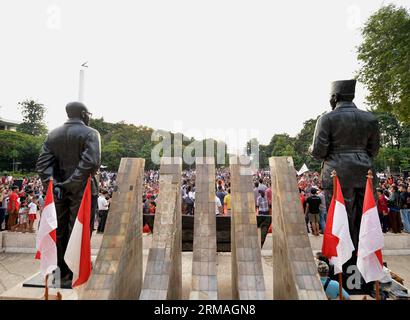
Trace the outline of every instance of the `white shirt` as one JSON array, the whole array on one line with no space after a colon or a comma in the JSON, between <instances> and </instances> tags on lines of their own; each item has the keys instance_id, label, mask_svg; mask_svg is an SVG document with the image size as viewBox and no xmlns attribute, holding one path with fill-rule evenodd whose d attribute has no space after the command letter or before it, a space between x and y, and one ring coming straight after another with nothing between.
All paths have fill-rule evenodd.
<instances>
[{"instance_id":1,"label":"white shirt","mask_svg":"<svg viewBox=\"0 0 410 320\"><path fill-rule=\"evenodd\" d=\"M216 196L215 197L215 213L216 215L220 214L219 210L220 206L221 208L222 206L220 199Z\"/></svg>"},{"instance_id":2,"label":"white shirt","mask_svg":"<svg viewBox=\"0 0 410 320\"><path fill-rule=\"evenodd\" d=\"M108 207L109 203L104 196L103 197L102 195L98 197L98 210L108 210Z\"/></svg>"},{"instance_id":3,"label":"white shirt","mask_svg":"<svg viewBox=\"0 0 410 320\"><path fill-rule=\"evenodd\" d=\"M28 206L29 210L29 214L36 214L37 212L37 205L33 202L31 202Z\"/></svg>"}]
</instances>

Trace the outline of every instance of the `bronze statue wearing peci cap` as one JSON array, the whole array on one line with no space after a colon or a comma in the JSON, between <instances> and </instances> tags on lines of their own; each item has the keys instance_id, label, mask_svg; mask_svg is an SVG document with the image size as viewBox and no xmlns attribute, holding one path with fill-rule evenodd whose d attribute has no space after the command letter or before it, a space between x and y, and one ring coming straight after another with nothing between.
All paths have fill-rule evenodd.
<instances>
[{"instance_id":1,"label":"bronze statue wearing peci cap","mask_svg":"<svg viewBox=\"0 0 410 320\"><path fill-rule=\"evenodd\" d=\"M355 91L356 80L334 81L331 86L331 95L330 102L332 110L319 118L317 123L311 148L312 155L317 159L322 161L322 186L325 192L326 201L329 206L333 191L333 181L331 174L333 170L337 171L343 192L348 216L350 233L354 245L357 251L358 240L367 174L368 170L373 168L373 158L377 155L379 148L379 134L378 121L372 113L358 109L353 102Z\"/></svg>"}]
</instances>

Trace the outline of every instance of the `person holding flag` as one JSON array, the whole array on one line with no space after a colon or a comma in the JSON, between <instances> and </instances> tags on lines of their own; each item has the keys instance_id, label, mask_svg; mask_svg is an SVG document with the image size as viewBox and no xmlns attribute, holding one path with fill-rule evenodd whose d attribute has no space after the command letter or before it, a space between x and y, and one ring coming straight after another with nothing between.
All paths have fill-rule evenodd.
<instances>
[{"instance_id":1,"label":"person holding flag","mask_svg":"<svg viewBox=\"0 0 410 320\"><path fill-rule=\"evenodd\" d=\"M342 274L343 270L342 268L345 263L351 259L352 253L355 249L350 235L348 217L340 183L335 170L332 173L334 190L328 214L326 227L324 233L322 248L322 254L328 258L330 263L334 266L334 273L339 275L339 290L342 291ZM339 294L339 298L342 299L342 294Z\"/></svg>"},{"instance_id":2,"label":"person holding flag","mask_svg":"<svg viewBox=\"0 0 410 320\"><path fill-rule=\"evenodd\" d=\"M373 192L372 171L369 169L367 180L363 208L363 213L361 223L357 256L357 267L366 283L376 281L376 297L379 297L379 282L385 275L383 268L382 248L384 247L384 240L376 203Z\"/></svg>"}]
</instances>

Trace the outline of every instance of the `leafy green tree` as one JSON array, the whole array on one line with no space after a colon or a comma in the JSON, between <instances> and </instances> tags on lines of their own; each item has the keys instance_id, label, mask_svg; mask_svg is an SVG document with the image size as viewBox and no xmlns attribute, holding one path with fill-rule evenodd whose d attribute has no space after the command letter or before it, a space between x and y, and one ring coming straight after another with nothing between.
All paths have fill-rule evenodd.
<instances>
[{"instance_id":1,"label":"leafy green tree","mask_svg":"<svg viewBox=\"0 0 410 320\"><path fill-rule=\"evenodd\" d=\"M101 136L104 136L108 134L112 128L112 124L105 122L103 117L99 118L95 118L97 119L91 118L90 121L90 126L95 129L98 130Z\"/></svg>"},{"instance_id":2,"label":"leafy green tree","mask_svg":"<svg viewBox=\"0 0 410 320\"><path fill-rule=\"evenodd\" d=\"M382 147L379 153L375 160L375 166L377 170L382 171L389 167L392 172L399 172L405 170L407 171L410 170L410 147L402 147L399 149L395 147Z\"/></svg>"},{"instance_id":3,"label":"leafy green tree","mask_svg":"<svg viewBox=\"0 0 410 320\"><path fill-rule=\"evenodd\" d=\"M282 134L275 134L272 138L270 142L269 146L271 149L271 155L274 156L292 156L294 153L294 138L290 137L288 134L284 133Z\"/></svg>"},{"instance_id":4,"label":"leafy green tree","mask_svg":"<svg viewBox=\"0 0 410 320\"><path fill-rule=\"evenodd\" d=\"M369 18L362 30L363 42L358 48L358 59L362 64L358 74L359 81L363 82L369 91L367 101L372 109L387 112L396 116L399 121L410 123L410 15L408 9L392 5L388 5L380 9Z\"/></svg>"},{"instance_id":5,"label":"leafy green tree","mask_svg":"<svg viewBox=\"0 0 410 320\"><path fill-rule=\"evenodd\" d=\"M304 122L302 130L298 133L295 139L295 151L298 156L295 162L295 166L299 168L305 163L311 171L319 171L321 163L312 157L309 151L309 147L312 145L313 137L316 126L317 120L320 118L318 117L315 119L310 119Z\"/></svg>"},{"instance_id":6,"label":"leafy green tree","mask_svg":"<svg viewBox=\"0 0 410 320\"><path fill-rule=\"evenodd\" d=\"M101 150L102 163L103 165L108 167L109 170L113 170L114 171L118 170L119 165L122 157L126 156L126 154L122 145L119 141L115 140L112 140L102 145Z\"/></svg>"},{"instance_id":7,"label":"leafy green tree","mask_svg":"<svg viewBox=\"0 0 410 320\"><path fill-rule=\"evenodd\" d=\"M47 129L44 120L44 115L46 110L43 104L37 102L33 100L27 100L18 103L20 107L23 117L23 122L18 126L17 131L35 136L43 135L47 133Z\"/></svg>"},{"instance_id":8,"label":"leafy green tree","mask_svg":"<svg viewBox=\"0 0 410 320\"><path fill-rule=\"evenodd\" d=\"M0 171L9 171L13 170L13 162L20 162L19 168L25 171L34 171L42 143L43 143L44 139L43 137L30 135L19 132L0 130Z\"/></svg>"},{"instance_id":9,"label":"leafy green tree","mask_svg":"<svg viewBox=\"0 0 410 320\"><path fill-rule=\"evenodd\" d=\"M378 120L380 133L380 140L381 146L386 147L391 147L389 148L395 147L400 148L401 141L403 130L402 126L394 115L388 113L382 112L373 112Z\"/></svg>"}]
</instances>

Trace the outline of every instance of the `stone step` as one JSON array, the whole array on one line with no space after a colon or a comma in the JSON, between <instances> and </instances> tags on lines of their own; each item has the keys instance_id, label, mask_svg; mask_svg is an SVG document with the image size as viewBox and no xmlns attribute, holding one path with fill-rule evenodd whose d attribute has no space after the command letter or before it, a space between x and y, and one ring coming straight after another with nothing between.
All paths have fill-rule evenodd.
<instances>
[{"instance_id":1,"label":"stone step","mask_svg":"<svg viewBox=\"0 0 410 320\"><path fill-rule=\"evenodd\" d=\"M390 233L384 234L384 244L383 255L393 256L406 255L410 255L410 234L404 233L396 234ZM318 236L314 236L309 234L309 238L312 249L312 251L316 252L321 250L323 239L323 235ZM262 255L266 256L272 255L272 234L268 234L262 249Z\"/></svg>"},{"instance_id":2,"label":"stone step","mask_svg":"<svg viewBox=\"0 0 410 320\"><path fill-rule=\"evenodd\" d=\"M11 253L36 253L36 234L32 233L28 233L12 232L4 231L0 233L0 252ZM102 241L103 235L94 233L91 239L91 243L92 255L97 255ZM143 234L143 243L144 249L149 249L151 244L152 234Z\"/></svg>"},{"instance_id":3,"label":"stone step","mask_svg":"<svg viewBox=\"0 0 410 320\"><path fill-rule=\"evenodd\" d=\"M232 299L231 280L231 254L226 252L217 253L217 255L218 299L227 300ZM27 287L23 287L24 283L29 281L38 276L38 272L32 275L6 291L0 294L0 300L41 300L44 295L44 288ZM190 295L192 279L192 264L193 256L192 252L182 252L182 299L186 300L190 299ZM271 300L273 299L272 290L273 282L272 257L263 257L262 261L266 293L266 299ZM55 294L58 290L62 295L62 300L78 300L78 294L76 290L68 289L50 289L50 294ZM148 249L143 249L143 271L145 275L148 257Z\"/></svg>"},{"instance_id":4,"label":"stone step","mask_svg":"<svg viewBox=\"0 0 410 320\"><path fill-rule=\"evenodd\" d=\"M12 232L5 231L0 233L0 252L13 253L35 253L35 234ZM410 234L405 233L397 234L388 233L384 235L385 245L383 250L383 254L392 256L397 255L410 255ZM314 252L321 251L321 248L323 239L323 235L316 237L309 235L309 239ZM262 255L267 256L272 255L272 234L268 234L262 249ZM93 255L97 255L102 239L102 235L98 234L94 234L91 241ZM143 246L144 250L149 249L151 245L152 234L143 234Z\"/></svg>"}]
</instances>

